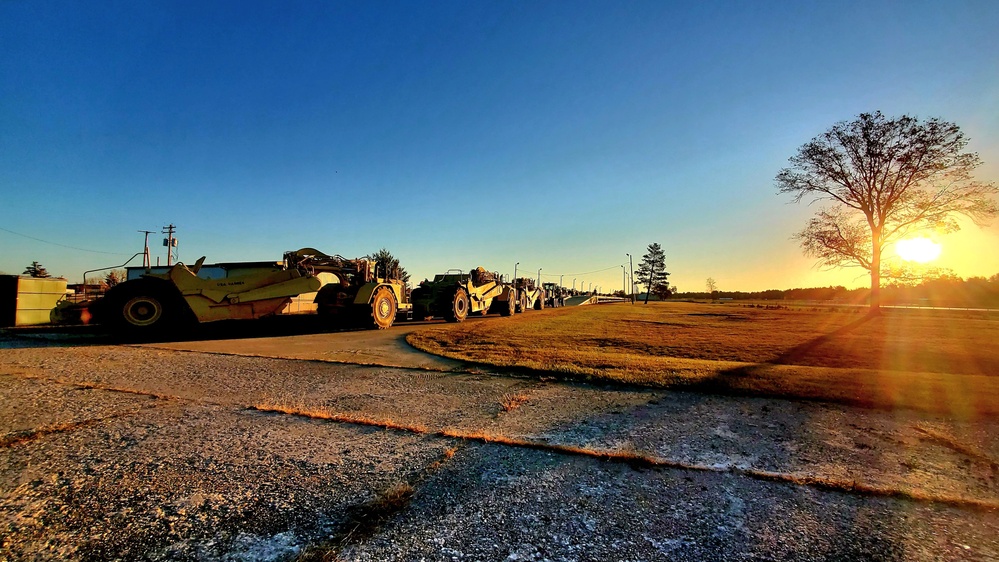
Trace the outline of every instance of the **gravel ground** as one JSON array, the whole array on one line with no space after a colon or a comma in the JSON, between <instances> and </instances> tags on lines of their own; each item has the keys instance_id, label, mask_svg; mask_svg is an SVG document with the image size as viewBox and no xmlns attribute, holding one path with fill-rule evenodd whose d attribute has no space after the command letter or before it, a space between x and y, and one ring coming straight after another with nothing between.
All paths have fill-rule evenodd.
<instances>
[{"instance_id":1,"label":"gravel ground","mask_svg":"<svg viewBox=\"0 0 999 562\"><path fill-rule=\"evenodd\" d=\"M89 345L86 338L0 336L0 560L292 560L301 555L331 552L340 560L999 560L998 426L994 420L950 419L904 411L877 411L817 403L608 388L539 381L463 366L413 368L380 366L369 352L361 365L187 351L159 346ZM266 404L299 406L427 429L419 432L265 412L253 407ZM289 348L336 349L349 334L312 334ZM443 430L507 439L508 444L442 437ZM626 462L584 452L640 454L656 463ZM514 395L523 402L507 412L500 405Z\"/></svg>"}]
</instances>

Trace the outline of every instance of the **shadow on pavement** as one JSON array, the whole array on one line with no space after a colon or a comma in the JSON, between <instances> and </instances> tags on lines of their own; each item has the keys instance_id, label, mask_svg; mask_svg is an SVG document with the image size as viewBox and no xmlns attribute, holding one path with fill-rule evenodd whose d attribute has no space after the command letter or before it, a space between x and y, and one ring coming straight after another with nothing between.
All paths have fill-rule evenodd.
<instances>
[{"instance_id":1,"label":"shadow on pavement","mask_svg":"<svg viewBox=\"0 0 999 562\"><path fill-rule=\"evenodd\" d=\"M66 347L77 346L196 341L261 338L331 333L369 331L365 328L331 325L320 316L303 314L271 317L251 320L230 320L180 327L163 334L135 336L116 334L98 325L32 326L0 329L0 348ZM427 321L404 321L395 325L413 326L441 322Z\"/></svg>"}]
</instances>

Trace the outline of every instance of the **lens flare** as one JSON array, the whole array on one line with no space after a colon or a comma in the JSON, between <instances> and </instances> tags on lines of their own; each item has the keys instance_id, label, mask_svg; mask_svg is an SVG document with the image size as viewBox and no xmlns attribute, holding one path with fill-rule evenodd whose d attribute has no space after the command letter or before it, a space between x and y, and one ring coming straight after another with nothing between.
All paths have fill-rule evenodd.
<instances>
[{"instance_id":1,"label":"lens flare","mask_svg":"<svg viewBox=\"0 0 999 562\"><path fill-rule=\"evenodd\" d=\"M898 256L906 261L921 263L926 263L937 259L941 253L941 245L927 238L920 237L902 240L896 243L895 250Z\"/></svg>"}]
</instances>

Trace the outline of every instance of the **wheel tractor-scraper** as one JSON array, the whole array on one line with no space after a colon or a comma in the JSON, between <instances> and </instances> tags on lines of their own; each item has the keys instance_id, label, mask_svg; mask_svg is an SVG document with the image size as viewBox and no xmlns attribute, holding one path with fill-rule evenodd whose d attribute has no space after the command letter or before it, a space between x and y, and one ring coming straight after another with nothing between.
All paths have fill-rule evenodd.
<instances>
[{"instance_id":1,"label":"wheel tractor-scraper","mask_svg":"<svg viewBox=\"0 0 999 562\"><path fill-rule=\"evenodd\" d=\"M284 263L223 278L204 278L197 276L206 258L201 258L191 268L179 262L163 273L147 272L140 277L114 286L92 306L93 319L120 334L135 337L150 335L168 335L173 330L179 331L185 325L235 319L254 319L277 314L296 296L316 292L315 302L319 314L339 322L348 321L365 327L386 328L391 326L400 312L408 314L412 307L405 299L406 290L402 281L391 278L388 271L378 277L374 261L364 259L350 260L328 255L311 248L304 248L295 252L286 252Z\"/></svg>"},{"instance_id":2,"label":"wheel tractor-scraper","mask_svg":"<svg viewBox=\"0 0 999 562\"><path fill-rule=\"evenodd\" d=\"M414 319L421 320L431 317L441 317L450 322L463 322L471 312L485 315L494 310L505 317L513 314L515 305L515 290L502 282L499 275L479 267L466 274L457 269L448 270L445 274L437 274L432 281L425 280L412 291L413 315Z\"/></svg>"}]
</instances>

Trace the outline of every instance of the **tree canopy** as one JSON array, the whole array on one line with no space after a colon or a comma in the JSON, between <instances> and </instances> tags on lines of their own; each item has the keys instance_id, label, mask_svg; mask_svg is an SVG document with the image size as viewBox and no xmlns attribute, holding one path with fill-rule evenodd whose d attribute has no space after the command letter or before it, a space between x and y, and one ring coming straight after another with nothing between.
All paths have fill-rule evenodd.
<instances>
[{"instance_id":1,"label":"tree canopy","mask_svg":"<svg viewBox=\"0 0 999 562\"><path fill-rule=\"evenodd\" d=\"M975 180L971 172L982 163L977 154L965 151L968 141L957 125L934 118L923 121L906 115L896 118L885 117L881 112L860 114L854 121L836 123L832 128L803 145L790 160L791 166L780 171L776 177L778 193L792 195L796 203L804 200L829 202L829 206L819 209L804 229L795 235L806 255L818 258L821 264L831 267L858 266L870 271L871 281L871 310L876 311L880 304L880 285L883 274L882 253L888 245L921 232L947 233L959 230L958 216L966 216L981 225L999 213L994 197L999 191L994 184Z\"/></svg>"},{"instance_id":2,"label":"tree canopy","mask_svg":"<svg viewBox=\"0 0 999 562\"><path fill-rule=\"evenodd\" d=\"M391 252L384 248L382 248L377 251L364 257L366 259L376 261L377 269L382 272L393 272L396 277L408 285L410 279L410 275L400 264L399 260L393 256Z\"/></svg>"},{"instance_id":3,"label":"tree canopy","mask_svg":"<svg viewBox=\"0 0 999 562\"><path fill-rule=\"evenodd\" d=\"M47 272L46 268L36 261L33 261L31 265L27 266L22 275L29 275L34 278L48 278L52 276Z\"/></svg>"}]
</instances>

